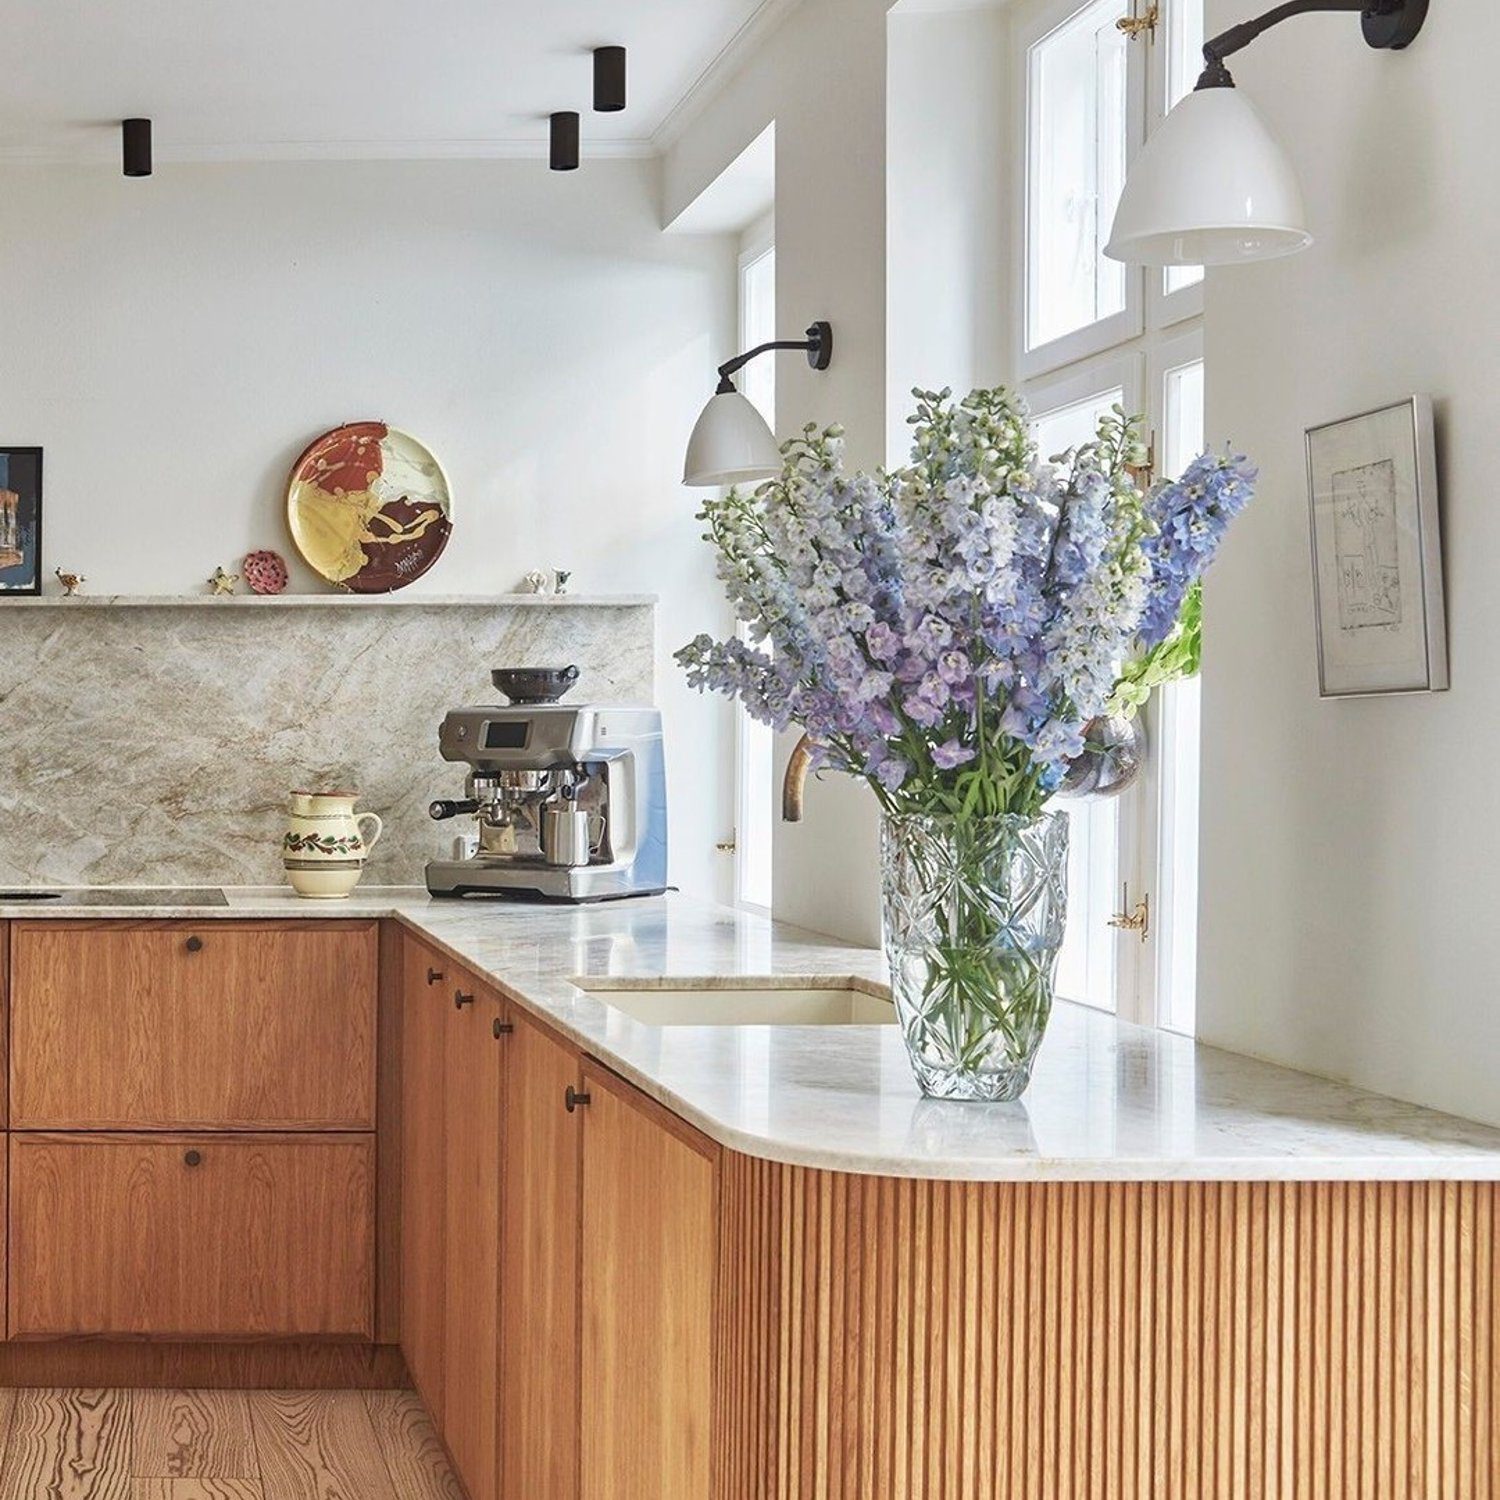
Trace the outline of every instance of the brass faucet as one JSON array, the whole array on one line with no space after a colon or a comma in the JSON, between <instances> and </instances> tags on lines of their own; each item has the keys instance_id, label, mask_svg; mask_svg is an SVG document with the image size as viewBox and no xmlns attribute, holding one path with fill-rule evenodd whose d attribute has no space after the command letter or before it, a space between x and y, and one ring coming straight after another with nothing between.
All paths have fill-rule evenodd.
<instances>
[{"instance_id":1,"label":"brass faucet","mask_svg":"<svg viewBox=\"0 0 1500 1500\"><path fill-rule=\"evenodd\" d=\"M788 761L784 775L782 793L782 820L791 823L802 822L806 781L812 764L812 743L808 734L804 733L794 748Z\"/></svg>"}]
</instances>

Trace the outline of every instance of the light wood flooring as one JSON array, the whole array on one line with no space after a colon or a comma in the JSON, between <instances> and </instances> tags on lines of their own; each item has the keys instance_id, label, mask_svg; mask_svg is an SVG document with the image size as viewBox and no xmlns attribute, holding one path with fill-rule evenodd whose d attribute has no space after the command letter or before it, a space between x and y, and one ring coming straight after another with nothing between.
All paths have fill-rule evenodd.
<instances>
[{"instance_id":1,"label":"light wood flooring","mask_svg":"<svg viewBox=\"0 0 1500 1500\"><path fill-rule=\"evenodd\" d=\"M462 1494L420 1401L411 1391L202 1391L0 1389L0 1500L462 1500Z\"/></svg>"}]
</instances>

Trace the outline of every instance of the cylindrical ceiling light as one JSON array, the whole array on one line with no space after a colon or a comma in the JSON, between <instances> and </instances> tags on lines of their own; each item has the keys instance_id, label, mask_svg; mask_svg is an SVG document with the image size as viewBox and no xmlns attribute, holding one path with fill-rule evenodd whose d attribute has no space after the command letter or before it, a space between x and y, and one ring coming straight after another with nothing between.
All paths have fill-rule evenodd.
<instances>
[{"instance_id":1,"label":"cylindrical ceiling light","mask_svg":"<svg viewBox=\"0 0 1500 1500\"><path fill-rule=\"evenodd\" d=\"M550 115L550 168L555 171L570 171L578 168L580 160L579 114L575 111L559 111Z\"/></svg>"},{"instance_id":2,"label":"cylindrical ceiling light","mask_svg":"<svg viewBox=\"0 0 1500 1500\"><path fill-rule=\"evenodd\" d=\"M593 53L594 73L594 90L593 107L596 112L618 112L626 109L626 50L624 46L612 45L596 48Z\"/></svg>"},{"instance_id":3,"label":"cylindrical ceiling light","mask_svg":"<svg viewBox=\"0 0 1500 1500\"><path fill-rule=\"evenodd\" d=\"M1300 251L1311 243L1301 191L1290 159L1253 105L1238 92L1224 61L1271 27L1294 16L1316 12L1360 12L1364 39L1371 47L1401 51L1415 39L1425 19L1429 0L1285 0L1268 12L1210 39L1202 48L1206 65L1194 91L1181 100L1149 139L1132 168L1119 201L1105 254L1118 261L1149 266L1216 265L1267 259Z\"/></svg>"},{"instance_id":4,"label":"cylindrical ceiling light","mask_svg":"<svg viewBox=\"0 0 1500 1500\"><path fill-rule=\"evenodd\" d=\"M152 175L152 121L145 118L133 118L122 121L122 152L123 174L128 177L147 177Z\"/></svg>"}]
</instances>

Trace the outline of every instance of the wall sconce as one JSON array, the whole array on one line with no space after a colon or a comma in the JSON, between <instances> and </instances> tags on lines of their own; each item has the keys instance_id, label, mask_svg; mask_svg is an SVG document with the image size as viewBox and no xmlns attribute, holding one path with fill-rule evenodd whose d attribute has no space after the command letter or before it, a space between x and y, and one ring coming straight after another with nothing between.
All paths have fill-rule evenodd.
<instances>
[{"instance_id":1,"label":"wall sconce","mask_svg":"<svg viewBox=\"0 0 1500 1500\"><path fill-rule=\"evenodd\" d=\"M1361 12L1364 40L1374 48L1402 50L1418 35L1426 16L1428 0L1287 0L1258 18L1231 28L1204 44L1205 68L1193 92L1179 102L1142 149L1122 192L1105 254L1115 260L1151 266L1232 264L1293 254L1311 243L1300 186L1289 158L1254 106L1236 88L1224 60L1285 19L1313 12Z\"/></svg>"},{"instance_id":2,"label":"wall sconce","mask_svg":"<svg viewBox=\"0 0 1500 1500\"><path fill-rule=\"evenodd\" d=\"M733 375L756 357L773 350L794 349L806 351L809 364L814 370L826 370L832 361L832 324L822 320L811 325L804 340L766 342L719 366L719 385L697 420L687 448L683 481L687 487L710 487L764 480L782 472L781 454L774 435L755 407L734 385Z\"/></svg>"}]
</instances>

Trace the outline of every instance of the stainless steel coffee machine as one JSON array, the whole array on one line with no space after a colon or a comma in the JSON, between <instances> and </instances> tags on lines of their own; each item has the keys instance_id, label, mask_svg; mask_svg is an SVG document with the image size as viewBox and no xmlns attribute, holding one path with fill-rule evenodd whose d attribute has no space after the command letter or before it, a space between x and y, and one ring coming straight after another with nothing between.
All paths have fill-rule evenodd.
<instances>
[{"instance_id":1,"label":"stainless steel coffee machine","mask_svg":"<svg viewBox=\"0 0 1500 1500\"><path fill-rule=\"evenodd\" d=\"M562 705L555 702L517 702L506 706L458 708L446 714L439 735L443 759L469 765L464 798L432 802L429 813L439 821L471 816L476 822L455 840L454 857L427 864L427 887L436 896L484 895L515 899L585 902L661 893L666 887L666 796L661 716L657 709L630 705ZM496 682L517 676L496 672Z\"/></svg>"}]
</instances>

